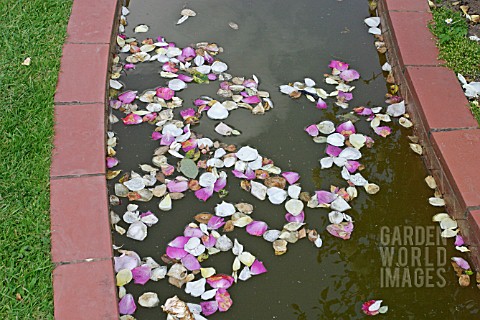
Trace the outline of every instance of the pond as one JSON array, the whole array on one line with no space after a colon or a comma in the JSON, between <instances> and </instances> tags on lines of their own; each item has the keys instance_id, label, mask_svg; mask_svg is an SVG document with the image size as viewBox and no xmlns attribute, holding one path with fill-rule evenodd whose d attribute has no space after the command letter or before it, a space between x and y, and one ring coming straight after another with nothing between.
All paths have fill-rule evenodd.
<instances>
[{"instance_id":1,"label":"pond","mask_svg":"<svg viewBox=\"0 0 480 320\"><path fill-rule=\"evenodd\" d=\"M389 307L385 316L391 319L472 319L480 310L480 295L475 285L461 288L449 260L453 256L461 256L450 239L439 238L440 230L431 217L445 209L431 206L428 200L434 193L423 180L428 174L419 156L410 149L407 136L415 133L399 125L398 119L382 124L392 128L392 133L385 138L375 134L364 116L351 114L353 107L386 108L385 97L388 88L381 66L384 62L375 49L374 40L363 20L370 15L367 1L271 1L195 1L184 5L198 13L177 26L184 4L177 1L130 1L125 35L139 39L162 37L182 48L201 42L216 43L224 50L214 58L226 62L230 75L259 80L259 90L269 92L274 107L263 114L254 115L246 109L232 110L224 122L242 134L223 137L213 130L220 121L210 119L203 113L198 125L192 125L192 131L229 145L251 146L285 172L298 172L301 189L313 195L318 190L330 190L330 186L348 187L339 167L320 169L320 159L325 157L325 143L315 143L305 131L306 127L324 121L331 121L338 125L350 119L359 119L354 124L358 133L366 134L376 140L372 148L362 148L362 176L381 187L377 194L367 194L363 187L358 187L358 196L349 202L351 209L346 212L354 220L354 230L349 240L338 239L327 232L330 208L304 208L306 228L317 230L324 244L319 248L305 238L288 245L288 252L276 256L271 243L247 233L244 227L225 234L231 239L236 239L262 262L268 271L237 283L227 290L234 303L227 312L217 312L208 319L359 319L365 317L361 310L363 302L379 298ZM158 206L161 199L155 197L149 202L134 202L140 212L152 211L160 220L148 229L148 236L140 242L114 232L114 244L122 249L136 251L140 257L151 257L161 264L168 243L183 233L186 225L194 221L194 216L203 212L214 213L214 207L223 201L234 204L244 202L254 205L253 219L265 221L271 229L281 230L285 222L286 207L259 200L240 187L240 180L232 175L231 170L219 169L228 173L226 193L215 193L205 202L198 200L190 190L183 199L173 201L172 211L161 211ZM327 98L328 109L319 109L304 96L294 100L279 91L279 86L310 78L330 93L336 86L325 84L323 75L332 73L330 60L344 61L362 77L348 84L355 86L348 110L334 105L335 98ZM139 164L152 165L153 151L161 145L150 137L156 126L146 123L127 126L121 120L109 127L118 139L115 157L121 162L110 170L122 170L121 174L109 181L110 194L114 194L114 187L123 173L134 171L143 175ZM168 79L160 77L161 63L154 61L137 64L118 79L124 86L120 91L135 90L139 95L144 91L166 86ZM175 294L185 302L200 303L202 299L193 297L163 279L141 285L131 282L124 287L136 299L145 292L157 292L161 305ZM216 95L220 81L211 81L207 84L188 83L188 88L174 94L183 100L183 107L174 109L175 119L182 120L178 111L196 107L192 102L203 96L225 101ZM231 274L235 255L230 251L212 255L201 266L214 267L218 273ZM165 316L160 307L146 308L137 304L135 319L151 319ZM130 201L121 197L121 203L110 208L122 218ZM149 27L146 33L134 33L134 27L145 24ZM120 110L111 110L118 119L126 117ZM178 159L169 155L169 163L175 166ZM118 225L127 230L129 225L121 220ZM141 110L147 104L135 100ZM122 61L129 55L121 53Z\"/></svg>"}]
</instances>

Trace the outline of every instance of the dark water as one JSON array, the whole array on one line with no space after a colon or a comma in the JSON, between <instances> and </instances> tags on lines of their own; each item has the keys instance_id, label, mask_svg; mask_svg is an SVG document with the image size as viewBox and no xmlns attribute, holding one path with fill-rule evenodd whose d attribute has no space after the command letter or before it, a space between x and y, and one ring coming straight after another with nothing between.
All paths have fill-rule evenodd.
<instances>
[{"instance_id":1,"label":"dark water","mask_svg":"<svg viewBox=\"0 0 480 320\"><path fill-rule=\"evenodd\" d=\"M284 256L274 256L271 244L249 235L242 228L228 235L238 239L246 248L264 262L269 272L237 284L228 290L234 302L228 313L211 315L208 319L362 319L361 304L370 299L383 299L390 311L382 317L390 319L471 319L479 317L480 295L476 287L460 288L448 260L457 253L450 239L446 245L433 238L434 245L426 246L420 234L413 238L413 244L399 244L380 233L382 227L395 231L421 226L420 231L432 226L431 217L442 210L430 206L427 200L433 193L423 181L427 173L420 158L410 151L406 136L413 133L395 124L391 136L385 139L376 136L363 119L356 124L358 130L376 139L373 149L362 149L362 162L367 167L362 173L367 179L380 185L382 191L369 197L363 191L351 202L352 208L348 213L355 219L355 229L350 240L345 241L331 236L325 231L328 220L326 209L306 209L306 221L309 227L318 229L324 241L323 247L318 249L305 239L289 246L289 250ZM311 77L322 87L332 91L332 86L322 84L323 74L331 72L327 65L331 59L346 61L363 76L355 83L354 98L349 105L384 106L385 83L372 38L362 20L369 16L367 1L227 1L203 0L187 2L173 1L138 0L130 2L127 35L134 36L133 29L138 24L149 24L150 32L135 35L140 39L162 36L182 47L202 41L216 42L226 50L218 58L228 64L231 75L250 77L254 73L260 80L260 89L270 92L275 108L264 115L254 116L245 110L235 110L224 122L241 131L242 136L223 138L212 131L217 122L204 117L194 131L224 142L256 147L262 155L270 158L285 171L298 171L302 177L300 181L304 191L326 189L332 184L344 186L338 167L320 171L318 160L324 156L324 145L315 144L303 130L305 126L325 120L335 120L335 115L346 112L337 108L320 111L304 98L293 100L277 91L279 85ZM216 194L207 203L200 203L190 192L184 200L174 201L172 212L159 212L157 197L149 203L139 203L141 211L152 210L159 218L159 223L151 228L145 241L139 242L115 234L115 244L139 253L141 257L151 256L159 262L168 241L180 234L196 213L211 212L220 200ZM112 126L120 141L117 151L121 162L118 169L140 171L138 164L150 164L153 151L159 143L149 140L153 127L147 124L125 127L121 122ZM272 228L282 228L285 211L283 207L259 201L238 187L239 180L229 177L229 194L224 200L233 203L243 201L255 204L254 219L266 221ZM160 63L142 63L120 79L128 89L141 91L164 85L166 81L158 75ZM162 303L174 294L189 302L200 302L164 280L158 282L148 282L145 286L127 285L127 290L136 296L148 291L157 292ZM178 94L184 101L184 108L192 107L191 101L204 94L215 97L218 81L207 85L189 85L188 89ZM234 256L229 252L213 256L202 265L215 267L219 273L230 273ZM382 265L381 240L388 246L407 251L407 262L394 258L393 262ZM159 307L152 309L139 307L134 315L139 319L165 318ZM196 11L197 15L179 26L174 26L184 5ZM397 267L401 281L387 286L382 274ZM239 25L239 30L233 30L227 25L231 20ZM125 202L114 209L118 214L123 215ZM415 262L413 250L420 250L420 259ZM427 235L438 235L438 230L426 231ZM442 260L444 249L447 261Z\"/></svg>"}]
</instances>

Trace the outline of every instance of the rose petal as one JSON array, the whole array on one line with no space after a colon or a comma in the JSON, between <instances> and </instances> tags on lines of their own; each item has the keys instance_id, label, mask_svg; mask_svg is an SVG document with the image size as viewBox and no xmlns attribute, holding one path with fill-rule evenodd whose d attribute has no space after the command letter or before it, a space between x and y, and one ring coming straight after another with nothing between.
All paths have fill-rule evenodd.
<instances>
[{"instance_id":1,"label":"rose petal","mask_svg":"<svg viewBox=\"0 0 480 320\"><path fill-rule=\"evenodd\" d=\"M202 267L196 257L191 254L187 254L186 256L181 259L182 264L189 270L191 271L198 270Z\"/></svg>"},{"instance_id":2,"label":"rose petal","mask_svg":"<svg viewBox=\"0 0 480 320\"><path fill-rule=\"evenodd\" d=\"M119 313L123 315L132 315L136 310L136 306L134 298L132 294L126 294L119 302Z\"/></svg>"},{"instance_id":3,"label":"rose petal","mask_svg":"<svg viewBox=\"0 0 480 320\"><path fill-rule=\"evenodd\" d=\"M340 73L340 78L345 81L349 82L350 81L356 80L360 78L360 74L355 70L351 69L347 70L345 70Z\"/></svg>"},{"instance_id":4,"label":"rose petal","mask_svg":"<svg viewBox=\"0 0 480 320\"><path fill-rule=\"evenodd\" d=\"M295 216L287 212L285 216L286 221L289 222L300 222L300 223L304 222L305 216L304 212L302 211L301 213Z\"/></svg>"},{"instance_id":5,"label":"rose petal","mask_svg":"<svg viewBox=\"0 0 480 320\"><path fill-rule=\"evenodd\" d=\"M207 282L212 288L217 289L227 289L232 286L234 282L234 278L228 275L222 274L218 274L207 278Z\"/></svg>"},{"instance_id":6,"label":"rose petal","mask_svg":"<svg viewBox=\"0 0 480 320\"><path fill-rule=\"evenodd\" d=\"M132 272L133 279L135 284L139 284L143 285L150 280L151 274L151 270L150 266L146 265L142 265L131 270Z\"/></svg>"},{"instance_id":7,"label":"rose petal","mask_svg":"<svg viewBox=\"0 0 480 320\"><path fill-rule=\"evenodd\" d=\"M287 181L291 185L295 183L300 179L300 175L296 172L282 172L282 174L281 174Z\"/></svg>"},{"instance_id":8,"label":"rose petal","mask_svg":"<svg viewBox=\"0 0 480 320\"><path fill-rule=\"evenodd\" d=\"M216 291L215 299L218 304L218 310L221 312L226 312L232 306L233 302L231 298L230 299L230 294L224 289L220 289Z\"/></svg>"},{"instance_id":9,"label":"rose petal","mask_svg":"<svg viewBox=\"0 0 480 320\"><path fill-rule=\"evenodd\" d=\"M214 188L212 187L207 187L205 188L200 189L196 191L195 192L195 196L200 200L205 201L209 199L213 194Z\"/></svg>"},{"instance_id":10,"label":"rose petal","mask_svg":"<svg viewBox=\"0 0 480 320\"><path fill-rule=\"evenodd\" d=\"M263 221L252 221L251 223L246 226L246 231L251 235L257 236L261 236L267 231L268 227L268 225Z\"/></svg>"},{"instance_id":11,"label":"rose petal","mask_svg":"<svg viewBox=\"0 0 480 320\"><path fill-rule=\"evenodd\" d=\"M202 309L202 313L206 316L208 316L214 314L218 309L218 305L217 301L207 301L205 302L200 302L201 307Z\"/></svg>"},{"instance_id":12,"label":"rose petal","mask_svg":"<svg viewBox=\"0 0 480 320\"><path fill-rule=\"evenodd\" d=\"M251 266L250 269L250 273L253 275L257 275L268 272L266 271L268 270L264 267L263 262L259 261L260 260L255 260Z\"/></svg>"}]
</instances>

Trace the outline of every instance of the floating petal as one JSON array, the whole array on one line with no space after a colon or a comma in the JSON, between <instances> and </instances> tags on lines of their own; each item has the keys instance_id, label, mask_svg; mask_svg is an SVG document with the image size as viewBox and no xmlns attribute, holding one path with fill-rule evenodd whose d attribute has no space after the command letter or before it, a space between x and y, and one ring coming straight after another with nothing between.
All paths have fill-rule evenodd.
<instances>
[{"instance_id":1,"label":"floating petal","mask_svg":"<svg viewBox=\"0 0 480 320\"><path fill-rule=\"evenodd\" d=\"M132 294L126 294L119 302L119 313L123 315L129 315L133 314L136 310L136 306L134 298Z\"/></svg>"},{"instance_id":2,"label":"floating petal","mask_svg":"<svg viewBox=\"0 0 480 320\"><path fill-rule=\"evenodd\" d=\"M268 225L263 221L252 221L251 223L246 226L246 231L251 235L257 236L261 236L267 231L268 227Z\"/></svg>"}]
</instances>

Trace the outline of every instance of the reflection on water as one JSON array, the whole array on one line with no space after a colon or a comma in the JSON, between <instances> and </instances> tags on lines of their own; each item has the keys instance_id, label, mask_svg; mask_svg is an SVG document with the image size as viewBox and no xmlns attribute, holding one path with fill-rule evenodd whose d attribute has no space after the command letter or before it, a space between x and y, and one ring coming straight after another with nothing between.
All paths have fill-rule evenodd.
<instances>
[{"instance_id":1,"label":"reflection on water","mask_svg":"<svg viewBox=\"0 0 480 320\"><path fill-rule=\"evenodd\" d=\"M364 77L357 82L352 105L384 106L385 84L371 35L367 32L362 20L369 15L367 1L302 1L270 0L260 1L202 0L187 3L198 14L179 26L175 26L184 2L144 0L130 2L128 34L133 37L132 29L139 24L149 24L150 31L140 36L155 38L160 35L182 47L201 41L216 42L225 49L220 58L228 64L233 75L258 75L263 89L271 93L276 108L262 116L252 116L248 111L238 110L229 117L227 123L243 132L241 136L222 138L223 142L254 146L263 155L272 159L285 171L299 171L303 189L309 191L328 188L331 184L345 186L338 169L320 170L318 160L324 155L324 146L316 144L302 131L305 126L325 120L338 121L332 109L319 111L304 99L293 100L277 91L279 85L309 76L320 83L323 74L329 72L328 61L333 58L346 61ZM479 312L479 294L476 288L459 288L450 264L434 265L434 269L445 268L445 285L432 287L400 285L382 288L381 275L388 268L397 268L398 256L389 264L382 263L380 236L380 227L431 226L431 216L440 211L427 204L431 193L423 181L426 172L420 159L411 152L405 137L410 132L396 125L388 139L376 138L375 148L364 151L362 161L367 166L362 174L382 187L379 194L367 197L363 191L351 204L350 214L355 219L355 230L350 240L345 241L332 237L324 231L328 222L327 209L306 209L308 227L320 229L325 245L319 250L306 240L289 246L288 254L275 257L270 244L236 229L230 236L235 237L263 261L269 272L232 287L229 291L233 299L233 307L225 314L214 314L210 319L357 319L365 317L361 313L361 304L368 299L381 299L389 306L388 319L473 319ZM158 212L157 201L140 204L140 211L153 210L161 221L149 229L149 236L142 244L118 235L114 244L136 251L143 257L151 256L158 261L170 240L181 233L185 225L200 211L212 212L218 196L202 204L189 193L182 201L175 201L172 212ZM125 171L138 170L138 164L151 163L151 156L158 143L149 139L153 127L144 124L127 128L118 122L112 128L119 136L118 156L121 161L119 168ZM277 228L283 224L284 207L258 201L238 187L238 181L230 177L226 202L249 202L255 205L254 216ZM141 91L163 85L166 81L158 76L159 65L143 63L122 78L127 88ZM175 294L187 301L200 302L164 280L157 283L150 281L144 286L128 285L127 290L137 296L146 291L157 291L162 302ZM216 82L209 85L193 85L179 94L187 108L190 102L202 95L214 96L218 86ZM208 263L220 272L230 273L233 254L225 253L209 259ZM215 139L222 139L213 130L214 121L203 117L201 124L193 129ZM135 315L139 319L159 318L160 308L149 310L139 307ZM438 248L446 248L448 258L455 254L450 240L448 244L432 246L434 254ZM356 123L358 131L373 136L368 123ZM231 20L239 24L239 30L233 30L227 26ZM125 203L114 209L120 214L125 210ZM394 244L395 249L424 246L406 246ZM418 269L431 268L422 262Z\"/></svg>"}]
</instances>

